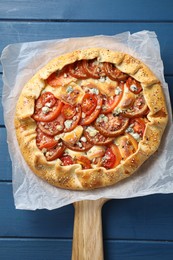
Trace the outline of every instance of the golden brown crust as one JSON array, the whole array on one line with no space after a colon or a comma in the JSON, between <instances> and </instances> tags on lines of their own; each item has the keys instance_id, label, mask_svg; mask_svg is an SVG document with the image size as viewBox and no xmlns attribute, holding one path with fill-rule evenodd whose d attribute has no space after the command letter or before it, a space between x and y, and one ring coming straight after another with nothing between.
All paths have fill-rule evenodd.
<instances>
[{"instance_id":1,"label":"golden brown crust","mask_svg":"<svg viewBox=\"0 0 173 260\"><path fill-rule=\"evenodd\" d=\"M63 55L51 61L44 67L25 85L19 98L16 106L15 123L16 134L20 148L23 156L33 172L41 178L51 184L58 187L75 190L87 190L112 185L132 175L142 164L146 160L157 150L161 140L162 135L167 123L168 117L164 96L160 82L145 64L130 55L105 49L95 48L91 48L91 49L75 51L71 53ZM82 59L92 59L96 58L102 62L110 62L115 64L119 70L130 75L142 84L145 99L150 111L148 115L149 122L146 127L146 131L142 140L139 144L137 151L120 164L114 169L107 170L103 167L99 167L94 169L83 170L80 164L76 164L70 165L65 167L60 165L60 159L50 162L48 162L41 151L38 148L36 144L36 123L31 117L34 112L34 104L36 100L45 86L44 80L48 78L52 73L63 68L66 65Z\"/></svg>"}]
</instances>

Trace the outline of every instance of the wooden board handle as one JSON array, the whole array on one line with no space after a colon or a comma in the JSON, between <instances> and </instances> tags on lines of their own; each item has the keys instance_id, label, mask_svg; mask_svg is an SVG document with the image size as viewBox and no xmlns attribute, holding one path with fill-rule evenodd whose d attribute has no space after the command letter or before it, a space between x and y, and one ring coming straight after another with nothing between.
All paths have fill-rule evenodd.
<instances>
[{"instance_id":1,"label":"wooden board handle","mask_svg":"<svg viewBox=\"0 0 173 260\"><path fill-rule=\"evenodd\" d=\"M104 199L100 199L94 201L88 200L77 202L74 203L75 212L74 223L73 239L72 252L72 260L103 260L103 249L102 226L101 211L103 204L108 200Z\"/></svg>"}]
</instances>

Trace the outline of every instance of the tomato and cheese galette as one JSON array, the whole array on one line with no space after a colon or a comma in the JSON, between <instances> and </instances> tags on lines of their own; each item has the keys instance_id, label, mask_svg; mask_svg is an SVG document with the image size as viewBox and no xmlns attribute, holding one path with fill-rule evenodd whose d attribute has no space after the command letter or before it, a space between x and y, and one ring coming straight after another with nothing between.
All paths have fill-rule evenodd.
<instances>
[{"instance_id":1,"label":"tomato and cheese galette","mask_svg":"<svg viewBox=\"0 0 173 260\"><path fill-rule=\"evenodd\" d=\"M160 82L147 66L135 58L127 54L99 48L93 48L84 50L78 50L61 56L51 61L38 72L24 87L17 103L15 118L15 128L19 145L24 158L34 173L52 185L63 188L77 190L87 190L112 185L134 173L141 165L147 159L156 151L160 143L168 118L164 97Z\"/></svg>"}]
</instances>

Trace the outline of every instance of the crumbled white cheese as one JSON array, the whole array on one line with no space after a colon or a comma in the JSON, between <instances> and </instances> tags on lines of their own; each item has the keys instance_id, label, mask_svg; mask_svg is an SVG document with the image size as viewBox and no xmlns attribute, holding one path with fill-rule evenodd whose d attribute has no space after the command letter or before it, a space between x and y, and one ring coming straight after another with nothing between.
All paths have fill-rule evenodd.
<instances>
[{"instance_id":1,"label":"crumbled white cheese","mask_svg":"<svg viewBox=\"0 0 173 260\"><path fill-rule=\"evenodd\" d=\"M51 104L52 103L48 102L45 104L45 106L50 108Z\"/></svg>"},{"instance_id":2,"label":"crumbled white cheese","mask_svg":"<svg viewBox=\"0 0 173 260\"><path fill-rule=\"evenodd\" d=\"M99 90L95 88L90 88L89 91L90 93L98 95L99 94Z\"/></svg>"},{"instance_id":3,"label":"crumbled white cheese","mask_svg":"<svg viewBox=\"0 0 173 260\"><path fill-rule=\"evenodd\" d=\"M122 91L122 90L118 85L115 89L115 95L120 95Z\"/></svg>"},{"instance_id":4,"label":"crumbled white cheese","mask_svg":"<svg viewBox=\"0 0 173 260\"><path fill-rule=\"evenodd\" d=\"M141 139L140 135L138 133L132 132L133 133L129 133L133 136L133 138L137 140L135 141L139 142Z\"/></svg>"},{"instance_id":5,"label":"crumbled white cheese","mask_svg":"<svg viewBox=\"0 0 173 260\"><path fill-rule=\"evenodd\" d=\"M115 110L114 108L113 115L116 116L123 112L124 111L120 108L116 108Z\"/></svg>"},{"instance_id":6,"label":"crumbled white cheese","mask_svg":"<svg viewBox=\"0 0 173 260\"><path fill-rule=\"evenodd\" d=\"M67 93L69 93L73 92L73 90L72 86L68 86L66 90Z\"/></svg>"},{"instance_id":7,"label":"crumbled white cheese","mask_svg":"<svg viewBox=\"0 0 173 260\"><path fill-rule=\"evenodd\" d=\"M71 127L73 120L66 120L64 123L64 124L67 130L68 129Z\"/></svg>"},{"instance_id":8,"label":"crumbled white cheese","mask_svg":"<svg viewBox=\"0 0 173 260\"><path fill-rule=\"evenodd\" d=\"M87 127L86 131L88 132L91 137L92 137L96 136L98 132L94 127L90 126L88 127Z\"/></svg>"},{"instance_id":9,"label":"crumbled white cheese","mask_svg":"<svg viewBox=\"0 0 173 260\"><path fill-rule=\"evenodd\" d=\"M64 128L60 125L57 125L56 128L59 132L60 131Z\"/></svg>"},{"instance_id":10,"label":"crumbled white cheese","mask_svg":"<svg viewBox=\"0 0 173 260\"><path fill-rule=\"evenodd\" d=\"M103 114L100 114L96 121L97 122L99 123L104 122L108 122L108 117Z\"/></svg>"},{"instance_id":11,"label":"crumbled white cheese","mask_svg":"<svg viewBox=\"0 0 173 260\"><path fill-rule=\"evenodd\" d=\"M42 106L42 111L45 115L46 114L50 111L49 107L45 106L43 108Z\"/></svg>"},{"instance_id":12,"label":"crumbled white cheese","mask_svg":"<svg viewBox=\"0 0 173 260\"><path fill-rule=\"evenodd\" d=\"M104 77L100 77L99 81L103 83L104 81L105 83L106 78Z\"/></svg>"},{"instance_id":13,"label":"crumbled white cheese","mask_svg":"<svg viewBox=\"0 0 173 260\"><path fill-rule=\"evenodd\" d=\"M130 90L133 91L137 91L138 89L136 85L132 84L130 87Z\"/></svg>"},{"instance_id":14,"label":"crumbled white cheese","mask_svg":"<svg viewBox=\"0 0 173 260\"><path fill-rule=\"evenodd\" d=\"M83 142L86 142L87 141L86 137L82 136L80 140Z\"/></svg>"}]
</instances>

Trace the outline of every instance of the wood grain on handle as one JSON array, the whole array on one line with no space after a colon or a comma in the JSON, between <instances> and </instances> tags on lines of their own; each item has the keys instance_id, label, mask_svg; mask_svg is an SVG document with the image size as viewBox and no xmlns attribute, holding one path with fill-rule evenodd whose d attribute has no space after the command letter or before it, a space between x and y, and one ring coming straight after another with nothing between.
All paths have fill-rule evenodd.
<instances>
[{"instance_id":1,"label":"wood grain on handle","mask_svg":"<svg viewBox=\"0 0 173 260\"><path fill-rule=\"evenodd\" d=\"M73 238L72 255L72 260L103 260L103 249L102 226L101 211L103 204L108 200L106 199L101 199L97 200L88 200L76 202L74 204L75 211L74 224Z\"/></svg>"}]
</instances>

